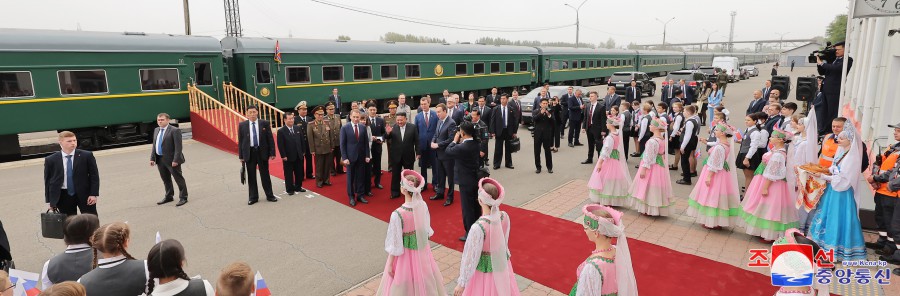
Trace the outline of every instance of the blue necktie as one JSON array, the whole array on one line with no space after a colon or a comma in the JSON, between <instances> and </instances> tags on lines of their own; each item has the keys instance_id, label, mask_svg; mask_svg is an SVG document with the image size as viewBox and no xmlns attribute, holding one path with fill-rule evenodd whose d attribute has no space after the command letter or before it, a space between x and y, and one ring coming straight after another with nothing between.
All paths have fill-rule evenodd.
<instances>
[{"instance_id":1,"label":"blue necktie","mask_svg":"<svg viewBox=\"0 0 900 296\"><path fill-rule=\"evenodd\" d=\"M506 128L507 126L507 114L506 109L505 107L501 109L503 118L503 127Z\"/></svg>"},{"instance_id":2,"label":"blue necktie","mask_svg":"<svg viewBox=\"0 0 900 296\"><path fill-rule=\"evenodd\" d=\"M67 155L66 158L67 158L66 163L66 180L67 192L70 196L74 196L75 195L75 191L73 177L73 166L72 155Z\"/></svg>"},{"instance_id":3,"label":"blue necktie","mask_svg":"<svg viewBox=\"0 0 900 296\"><path fill-rule=\"evenodd\" d=\"M255 147L259 146L258 145L256 134L256 131L255 122L251 122L251 127L250 131L251 135L251 146L255 148Z\"/></svg>"},{"instance_id":4,"label":"blue necktie","mask_svg":"<svg viewBox=\"0 0 900 296\"><path fill-rule=\"evenodd\" d=\"M161 129L158 136L157 143L157 155L161 156L163 154L162 149L163 136L165 131L165 129Z\"/></svg>"}]
</instances>

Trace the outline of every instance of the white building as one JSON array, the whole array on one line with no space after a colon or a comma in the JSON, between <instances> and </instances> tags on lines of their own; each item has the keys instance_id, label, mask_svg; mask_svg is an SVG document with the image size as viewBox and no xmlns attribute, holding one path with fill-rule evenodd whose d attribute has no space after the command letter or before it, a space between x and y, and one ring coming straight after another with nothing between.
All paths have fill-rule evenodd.
<instances>
[{"instance_id":1,"label":"white building","mask_svg":"<svg viewBox=\"0 0 900 296\"><path fill-rule=\"evenodd\" d=\"M815 63L808 63L808 57L813 51L818 50L823 48L825 46L815 43L807 43L807 44L791 49L785 51L780 54L779 58L781 69L785 69L790 67L792 61L794 62L796 67L808 67L815 66Z\"/></svg>"}]
</instances>

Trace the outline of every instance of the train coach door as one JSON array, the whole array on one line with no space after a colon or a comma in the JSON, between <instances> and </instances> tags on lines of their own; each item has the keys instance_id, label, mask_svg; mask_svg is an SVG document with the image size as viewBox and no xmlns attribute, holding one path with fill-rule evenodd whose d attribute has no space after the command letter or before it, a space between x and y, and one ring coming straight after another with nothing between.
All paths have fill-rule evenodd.
<instances>
[{"instance_id":1,"label":"train coach door","mask_svg":"<svg viewBox=\"0 0 900 296\"><path fill-rule=\"evenodd\" d=\"M254 88L252 92L254 96L263 101L269 103L275 103L275 91L274 79L270 62L257 62L254 64L255 72L253 76ZM246 90L247 92L251 92L251 90Z\"/></svg>"},{"instance_id":2,"label":"train coach door","mask_svg":"<svg viewBox=\"0 0 900 296\"><path fill-rule=\"evenodd\" d=\"M217 99L221 99L219 95L220 91L217 87L221 84L221 78L218 71L215 71L215 57L191 57L186 63L191 71L189 75L191 83L193 83L199 89L205 93Z\"/></svg>"}]
</instances>

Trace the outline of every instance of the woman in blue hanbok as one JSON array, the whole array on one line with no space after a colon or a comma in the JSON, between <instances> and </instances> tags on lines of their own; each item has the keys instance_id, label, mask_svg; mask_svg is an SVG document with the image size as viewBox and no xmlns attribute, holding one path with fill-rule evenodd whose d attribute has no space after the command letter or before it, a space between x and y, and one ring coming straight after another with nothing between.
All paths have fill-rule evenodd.
<instances>
[{"instance_id":1,"label":"woman in blue hanbok","mask_svg":"<svg viewBox=\"0 0 900 296\"><path fill-rule=\"evenodd\" d=\"M809 225L809 237L825 250L834 249L835 261L864 260L866 256L866 251L858 214L858 194L859 174L862 163L862 146L861 137L853 125L848 124L838 136L838 143L839 147L835 156L836 160L829 169L831 175L820 175L828 184L824 193L817 206Z\"/></svg>"}]
</instances>

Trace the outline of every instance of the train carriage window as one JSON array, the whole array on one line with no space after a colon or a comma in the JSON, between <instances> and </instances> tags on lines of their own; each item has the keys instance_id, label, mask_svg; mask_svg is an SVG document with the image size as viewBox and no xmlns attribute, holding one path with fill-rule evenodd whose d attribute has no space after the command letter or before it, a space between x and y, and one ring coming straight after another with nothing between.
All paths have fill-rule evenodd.
<instances>
[{"instance_id":1,"label":"train carriage window","mask_svg":"<svg viewBox=\"0 0 900 296\"><path fill-rule=\"evenodd\" d=\"M516 72L515 69L515 63L511 62L506 62L505 65L505 69L507 73L511 73Z\"/></svg>"},{"instance_id":2,"label":"train carriage window","mask_svg":"<svg viewBox=\"0 0 900 296\"><path fill-rule=\"evenodd\" d=\"M343 72L343 66L322 66L323 78L323 82L344 81Z\"/></svg>"},{"instance_id":3,"label":"train carriage window","mask_svg":"<svg viewBox=\"0 0 900 296\"><path fill-rule=\"evenodd\" d=\"M271 83L271 78L270 63L266 62L257 62L256 65L256 83Z\"/></svg>"},{"instance_id":4,"label":"train carriage window","mask_svg":"<svg viewBox=\"0 0 900 296\"><path fill-rule=\"evenodd\" d=\"M490 73L500 73L500 63L498 62L492 62L490 65Z\"/></svg>"},{"instance_id":5,"label":"train carriage window","mask_svg":"<svg viewBox=\"0 0 900 296\"><path fill-rule=\"evenodd\" d=\"M34 91L32 77L30 72L0 72L0 98L7 98L30 97L34 97Z\"/></svg>"},{"instance_id":6,"label":"train carriage window","mask_svg":"<svg viewBox=\"0 0 900 296\"><path fill-rule=\"evenodd\" d=\"M485 74L485 64L483 63L475 63L473 67L474 74ZM458 73L457 75L459 75Z\"/></svg>"},{"instance_id":7,"label":"train carriage window","mask_svg":"<svg viewBox=\"0 0 900 296\"><path fill-rule=\"evenodd\" d=\"M310 68L306 66L298 67L285 67L286 73L286 84L307 84L311 82L310 72Z\"/></svg>"},{"instance_id":8,"label":"train carriage window","mask_svg":"<svg viewBox=\"0 0 900 296\"><path fill-rule=\"evenodd\" d=\"M421 77L420 69L420 65L405 65L405 72L406 78L416 78Z\"/></svg>"},{"instance_id":9,"label":"train carriage window","mask_svg":"<svg viewBox=\"0 0 900 296\"><path fill-rule=\"evenodd\" d=\"M212 73L211 64L208 62L194 62L194 77L196 85L207 86L213 84L212 79Z\"/></svg>"},{"instance_id":10,"label":"train carriage window","mask_svg":"<svg viewBox=\"0 0 900 296\"><path fill-rule=\"evenodd\" d=\"M578 61L574 61L574 60L570 63L572 69L578 68L579 64Z\"/></svg>"},{"instance_id":11,"label":"train carriage window","mask_svg":"<svg viewBox=\"0 0 900 296\"><path fill-rule=\"evenodd\" d=\"M560 62L558 61L553 61L552 64L552 70L559 70L560 68Z\"/></svg>"},{"instance_id":12,"label":"train carriage window","mask_svg":"<svg viewBox=\"0 0 900 296\"><path fill-rule=\"evenodd\" d=\"M605 68L609 66L609 61L607 60L603 60L603 67Z\"/></svg>"},{"instance_id":13,"label":"train carriage window","mask_svg":"<svg viewBox=\"0 0 900 296\"><path fill-rule=\"evenodd\" d=\"M467 66L469 65L465 63L457 63L455 66L455 75L458 76L468 75Z\"/></svg>"},{"instance_id":14,"label":"train carriage window","mask_svg":"<svg viewBox=\"0 0 900 296\"><path fill-rule=\"evenodd\" d=\"M528 63L526 62L519 62L519 71L522 72L527 72L528 70Z\"/></svg>"},{"instance_id":15,"label":"train carriage window","mask_svg":"<svg viewBox=\"0 0 900 296\"><path fill-rule=\"evenodd\" d=\"M587 62L582 60L581 62L580 60L580 68L586 68L587 66Z\"/></svg>"},{"instance_id":16,"label":"train carriage window","mask_svg":"<svg viewBox=\"0 0 900 296\"><path fill-rule=\"evenodd\" d=\"M592 60L590 61L589 62L589 66L590 68L594 68L595 65L593 60Z\"/></svg>"},{"instance_id":17,"label":"train carriage window","mask_svg":"<svg viewBox=\"0 0 900 296\"><path fill-rule=\"evenodd\" d=\"M372 80L373 76L372 71L372 67L368 65L365 65L361 66L353 66L354 77L354 81L365 80Z\"/></svg>"},{"instance_id":18,"label":"train carriage window","mask_svg":"<svg viewBox=\"0 0 900 296\"><path fill-rule=\"evenodd\" d=\"M108 93L108 84L105 70L65 70L57 72L61 94L65 95L80 94L89 94Z\"/></svg>"},{"instance_id":19,"label":"train carriage window","mask_svg":"<svg viewBox=\"0 0 900 296\"><path fill-rule=\"evenodd\" d=\"M560 69L568 69L569 67L569 62L567 61L561 61L561 64Z\"/></svg>"},{"instance_id":20,"label":"train carriage window","mask_svg":"<svg viewBox=\"0 0 900 296\"><path fill-rule=\"evenodd\" d=\"M177 69L171 68L165 69L140 69L141 87L142 91L167 90L175 90L180 89L179 73Z\"/></svg>"},{"instance_id":21,"label":"train carriage window","mask_svg":"<svg viewBox=\"0 0 900 296\"><path fill-rule=\"evenodd\" d=\"M390 80L397 79L398 77L398 66L396 65L382 65L381 68L381 79L384 80Z\"/></svg>"}]
</instances>

